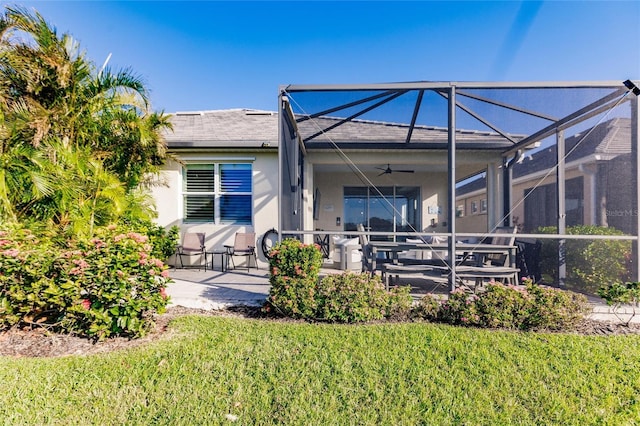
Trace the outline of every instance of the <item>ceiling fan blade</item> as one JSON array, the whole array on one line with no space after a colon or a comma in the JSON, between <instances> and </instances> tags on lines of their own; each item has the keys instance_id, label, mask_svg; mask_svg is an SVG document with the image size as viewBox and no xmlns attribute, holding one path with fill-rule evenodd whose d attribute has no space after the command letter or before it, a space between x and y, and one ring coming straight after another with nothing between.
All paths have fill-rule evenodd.
<instances>
[{"instance_id":1,"label":"ceiling fan blade","mask_svg":"<svg viewBox=\"0 0 640 426\"><path fill-rule=\"evenodd\" d=\"M413 173L416 171L412 170L394 170L394 172L403 173Z\"/></svg>"}]
</instances>

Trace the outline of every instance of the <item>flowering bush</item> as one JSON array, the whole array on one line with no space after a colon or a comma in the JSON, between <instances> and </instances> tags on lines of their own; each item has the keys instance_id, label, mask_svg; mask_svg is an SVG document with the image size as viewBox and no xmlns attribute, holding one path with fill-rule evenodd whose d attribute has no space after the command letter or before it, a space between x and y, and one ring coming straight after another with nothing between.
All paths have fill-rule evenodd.
<instances>
[{"instance_id":1,"label":"flowering bush","mask_svg":"<svg viewBox=\"0 0 640 426\"><path fill-rule=\"evenodd\" d=\"M55 249L49 240L40 240L28 230L13 226L3 226L0 230L0 328L5 328L23 322L32 323L39 322L51 316L53 311L57 311L57 307L71 302L72 298L66 295L68 289L61 289L53 277L52 268L55 257Z\"/></svg>"},{"instance_id":2,"label":"flowering bush","mask_svg":"<svg viewBox=\"0 0 640 426\"><path fill-rule=\"evenodd\" d=\"M270 253L270 291L264 309L268 312L274 311L282 315L294 318L314 318L317 309L316 292L322 260L322 254L317 246L304 244L296 239L285 239L274 246Z\"/></svg>"},{"instance_id":3,"label":"flowering bush","mask_svg":"<svg viewBox=\"0 0 640 426\"><path fill-rule=\"evenodd\" d=\"M364 274L345 273L326 276L320 282L319 272L322 261L322 254L317 246L304 244L294 239L286 239L274 247L270 254L270 292L264 307L265 312L275 312L288 317L339 322L359 322L391 317L409 316L412 300L409 294L409 288L397 289L387 292L379 278Z\"/></svg>"},{"instance_id":4,"label":"flowering bush","mask_svg":"<svg viewBox=\"0 0 640 426\"><path fill-rule=\"evenodd\" d=\"M441 308L441 301L437 298L430 294L427 294L421 298L413 309L412 315L418 318L425 319L429 321L438 321Z\"/></svg>"},{"instance_id":5,"label":"flowering bush","mask_svg":"<svg viewBox=\"0 0 640 426\"><path fill-rule=\"evenodd\" d=\"M165 289L170 280L164 262L149 255L153 249L146 236L134 232L122 233L114 226L98 230L93 240L69 241L62 247L54 244L46 237L37 237L30 231L18 228L0 230L0 328L19 324L38 324L58 330L94 337L100 339L115 335L139 336L144 334L152 324L153 314L163 312L168 302Z\"/></svg>"},{"instance_id":6,"label":"flowering bush","mask_svg":"<svg viewBox=\"0 0 640 426\"><path fill-rule=\"evenodd\" d=\"M387 292L387 301L385 317L395 320L404 320L409 318L414 314L412 313L413 307L413 298L410 293L412 287L408 286L397 286L391 288L389 292Z\"/></svg>"},{"instance_id":7,"label":"flowering bush","mask_svg":"<svg viewBox=\"0 0 640 426\"><path fill-rule=\"evenodd\" d=\"M463 289L459 288L449 294L448 299L441 304L437 317L441 321L452 324L473 325L477 325L479 322L479 317L476 302L478 297L474 294L468 294Z\"/></svg>"},{"instance_id":8,"label":"flowering bush","mask_svg":"<svg viewBox=\"0 0 640 426\"><path fill-rule=\"evenodd\" d=\"M436 300L431 296L427 296L421 301L419 315L427 319L436 320L457 325L528 330L535 329L561 329L575 325L589 311L586 296L572 292L539 286L527 279L522 286L505 285L498 283L490 283L484 292L477 294L470 294L461 289L457 289L450 294L448 300L442 302L436 309Z\"/></svg>"},{"instance_id":9,"label":"flowering bush","mask_svg":"<svg viewBox=\"0 0 640 426\"><path fill-rule=\"evenodd\" d=\"M323 278L319 285L317 294L318 304L318 318L325 320L339 322L360 322L381 319L385 316L388 303L387 294L379 277L364 273L348 273L329 275Z\"/></svg>"},{"instance_id":10,"label":"flowering bush","mask_svg":"<svg viewBox=\"0 0 640 426\"><path fill-rule=\"evenodd\" d=\"M173 226L168 230L148 220L136 219L126 219L118 227L119 231L124 233L133 231L139 233L148 237L152 248L151 256L158 259L165 260L175 253L179 238L179 226Z\"/></svg>"}]
</instances>

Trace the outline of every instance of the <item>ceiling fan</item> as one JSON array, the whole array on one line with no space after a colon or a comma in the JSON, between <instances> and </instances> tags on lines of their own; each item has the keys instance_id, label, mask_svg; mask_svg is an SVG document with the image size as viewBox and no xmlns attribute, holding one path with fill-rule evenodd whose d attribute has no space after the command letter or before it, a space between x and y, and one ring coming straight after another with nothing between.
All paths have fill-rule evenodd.
<instances>
[{"instance_id":1,"label":"ceiling fan","mask_svg":"<svg viewBox=\"0 0 640 426\"><path fill-rule=\"evenodd\" d=\"M389 165L388 163L387 168L376 167L376 169L381 170L382 170L382 174L381 172L378 176L385 175L383 174L400 173L414 173L414 170L392 170L390 167L390 163Z\"/></svg>"}]
</instances>

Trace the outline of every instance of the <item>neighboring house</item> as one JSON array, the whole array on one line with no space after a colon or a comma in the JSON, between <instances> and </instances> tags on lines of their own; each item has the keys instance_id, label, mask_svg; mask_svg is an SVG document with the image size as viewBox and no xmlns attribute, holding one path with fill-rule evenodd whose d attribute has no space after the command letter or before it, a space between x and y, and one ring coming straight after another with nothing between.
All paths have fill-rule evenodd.
<instances>
[{"instance_id":1,"label":"neighboring house","mask_svg":"<svg viewBox=\"0 0 640 426\"><path fill-rule=\"evenodd\" d=\"M258 237L277 225L278 207L278 147L277 114L271 112L247 109L233 109L229 110L175 113L171 117L173 129L164 135L169 151L176 158L167 164L160 178L162 184L152 189L158 212L158 224L167 227L178 225L182 232L206 232L206 245L209 250L222 249L225 244L232 245L236 232L255 232ZM266 260L258 247L258 255L262 264Z\"/></svg>"},{"instance_id":2,"label":"neighboring house","mask_svg":"<svg viewBox=\"0 0 640 426\"><path fill-rule=\"evenodd\" d=\"M566 151L565 184L566 226L586 224L614 227L630 234L634 233L635 219L632 177L630 118L614 118L567 138L565 145ZM540 226L555 226L557 222L556 174L554 169L557 162L557 146L553 145L527 156L513 165L513 219L524 232L533 232ZM483 177L457 188L457 206L463 213L459 215L458 228L461 232L487 225L486 215L481 206L486 197L486 179Z\"/></svg>"}]
</instances>

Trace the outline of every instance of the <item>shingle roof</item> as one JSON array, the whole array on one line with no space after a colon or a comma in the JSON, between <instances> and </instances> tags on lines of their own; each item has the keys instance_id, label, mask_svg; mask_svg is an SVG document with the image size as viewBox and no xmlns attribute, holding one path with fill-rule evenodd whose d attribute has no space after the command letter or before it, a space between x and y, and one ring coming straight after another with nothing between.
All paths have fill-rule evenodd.
<instances>
[{"instance_id":1,"label":"shingle roof","mask_svg":"<svg viewBox=\"0 0 640 426\"><path fill-rule=\"evenodd\" d=\"M431 148L446 149L448 142L448 129L442 127L420 126L416 125L413 130L410 143L405 143L409 128L409 124L361 120L353 120L342 124L309 140L305 145L309 148L325 148L331 141L344 147L355 147L359 144L364 144L378 146L404 148ZM456 133L456 143L459 144L458 148L475 149L498 149L511 147L512 143L496 133L486 131L464 130L458 129ZM301 136L305 139L338 123L343 119L323 117L299 122L298 126ZM520 135L513 136L516 141L524 137Z\"/></svg>"},{"instance_id":2,"label":"shingle roof","mask_svg":"<svg viewBox=\"0 0 640 426\"><path fill-rule=\"evenodd\" d=\"M259 148L266 142L272 147L278 147L278 116L276 112L248 109L231 109L227 110L184 112L172 114L170 120L174 128L164 133L169 148ZM435 148L446 149L448 133L446 128L437 127L415 126L410 144L406 146L405 141L410 126L405 124L360 120L354 120L342 124L310 141L308 146L314 148L327 148L330 141L356 148L361 144L366 148ZM498 134L484 131L458 130L455 136L460 148L483 149L499 149L508 147L512 145ZM300 134L304 138L337 123L343 119L322 117L298 123ZM522 136L515 136L516 141Z\"/></svg>"},{"instance_id":3,"label":"shingle roof","mask_svg":"<svg viewBox=\"0 0 640 426\"><path fill-rule=\"evenodd\" d=\"M613 156L631 153L630 118L614 118L584 131L567 138L565 142L566 152L572 152L566 157L566 162L575 161L593 154L600 154L604 156ZM532 159L528 159L521 163L516 163L513 167L513 178L519 178L543 170L548 170L556 166L556 144L548 148L530 155ZM457 196L461 196L479 189L486 187L486 177L481 177L456 189ZM578 143L578 147L571 151Z\"/></svg>"},{"instance_id":4,"label":"shingle roof","mask_svg":"<svg viewBox=\"0 0 640 426\"><path fill-rule=\"evenodd\" d=\"M593 154L599 154L603 156L614 156L631 152L631 132L630 119L618 117L599 124L592 128L576 134L565 140L565 151L570 154L566 157L565 162L575 161ZM556 165L557 157L557 147L555 144L550 147L532 154L530 159L514 166L513 173L514 178L548 169Z\"/></svg>"},{"instance_id":5,"label":"shingle roof","mask_svg":"<svg viewBox=\"0 0 640 426\"><path fill-rule=\"evenodd\" d=\"M179 112L171 115L170 121L173 125L173 130L166 131L164 136L169 148L253 148L262 147L265 142L271 147L278 147L278 114L273 112L249 109L230 109L224 110L193 112Z\"/></svg>"}]
</instances>

